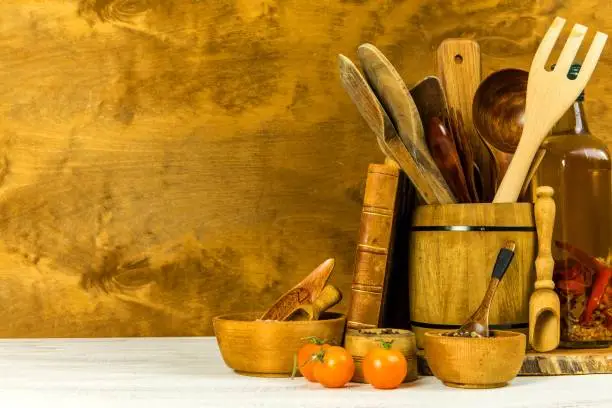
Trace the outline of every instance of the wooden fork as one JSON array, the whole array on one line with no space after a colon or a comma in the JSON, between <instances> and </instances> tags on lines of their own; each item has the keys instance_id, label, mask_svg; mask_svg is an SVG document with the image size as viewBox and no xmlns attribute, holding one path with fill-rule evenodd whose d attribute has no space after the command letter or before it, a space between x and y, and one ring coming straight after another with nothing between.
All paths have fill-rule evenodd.
<instances>
[{"instance_id":1,"label":"wooden fork","mask_svg":"<svg viewBox=\"0 0 612 408\"><path fill-rule=\"evenodd\" d=\"M555 124L573 103L586 86L596 66L607 40L607 34L597 32L584 60L577 78L572 80L567 77L569 69L588 29L583 25L575 24L563 48L554 70L548 72L545 68L545 64L554 46L565 23L565 19L556 17L541 42L532 61L528 79L524 124L522 135L513 158L494 198L493 203L508 202L517 202L524 181L529 171L530 165L542 142Z\"/></svg>"}]
</instances>

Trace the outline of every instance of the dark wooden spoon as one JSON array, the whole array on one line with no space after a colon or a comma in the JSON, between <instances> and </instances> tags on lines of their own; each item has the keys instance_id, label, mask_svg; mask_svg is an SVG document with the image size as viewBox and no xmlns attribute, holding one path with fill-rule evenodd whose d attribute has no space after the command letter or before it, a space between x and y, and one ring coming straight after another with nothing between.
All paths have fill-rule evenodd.
<instances>
[{"instance_id":1,"label":"dark wooden spoon","mask_svg":"<svg viewBox=\"0 0 612 408\"><path fill-rule=\"evenodd\" d=\"M489 75L479 86L474 97L472 113L474 125L479 135L488 146L496 158L497 172L497 182L498 186L505 174L521 137L524 120L528 72L523 70L511 68L497 71Z\"/></svg>"},{"instance_id":2,"label":"dark wooden spoon","mask_svg":"<svg viewBox=\"0 0 612 408\"><path fill-rule=\"evenodd\" d=\"M468 203L472 202L464 172L454 139L443 122L439 117L434 116L430 118L426 135L427 145L433 159L456 198L462 203Z\"/></svg>"},{"instance_id":3,"label":"dark wooden spoon","mask_svg":"<svg viewBox=\"0 0 612 408\"><path fill-rule=\"evenodd\" d=\"M523 129L525 107L528 75L527 71L512 68L498 71L491 74L479 85L473 100L473 121L481 137L494 148L505 153L513 154L517 148Z\"/></svg>"}]
</instances>

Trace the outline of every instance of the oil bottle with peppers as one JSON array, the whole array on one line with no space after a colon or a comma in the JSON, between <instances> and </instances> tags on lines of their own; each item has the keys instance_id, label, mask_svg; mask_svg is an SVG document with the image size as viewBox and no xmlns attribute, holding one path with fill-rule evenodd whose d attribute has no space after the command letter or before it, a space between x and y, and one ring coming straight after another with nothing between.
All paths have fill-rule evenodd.
<instances>
[{"instance_id":1,"label":"oil bottle with peppers","mask_svg":"<svg viewBox=\"0 0 612 408\"><path fill-rule=\"evenodd\" d=\"M542 145L543 158L533 178L532 193L540 184L554 187L557 213L553 236L553 256L556 262L553 277L561 303L561 347L578 348L605 347L612 343L612 228L611 167L610 154L605 144L590 134L583 105L584 91L558 122ZM568 74L569 78L575 78L580 69L580 64L573 64Z\"/></svg>"}]
</instances>

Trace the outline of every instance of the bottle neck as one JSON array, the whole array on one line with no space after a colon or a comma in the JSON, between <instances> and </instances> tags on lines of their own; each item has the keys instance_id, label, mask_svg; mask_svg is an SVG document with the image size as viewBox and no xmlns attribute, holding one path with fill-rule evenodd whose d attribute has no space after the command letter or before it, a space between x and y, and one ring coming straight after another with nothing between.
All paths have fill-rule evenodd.
<instances>
[{"instance_id":1,"label":"bottle neck","mask_svg":"<svg viewBox=\"0 0 612 408\"><path fill-rule=\"evenodd\" d=\"M584 134L589 134L588 126L584 112L583 101L580 99L573 103L573 104L559 120L553 128L552 135L571 134L581 135Z\"/></svg>"}]
</instances>

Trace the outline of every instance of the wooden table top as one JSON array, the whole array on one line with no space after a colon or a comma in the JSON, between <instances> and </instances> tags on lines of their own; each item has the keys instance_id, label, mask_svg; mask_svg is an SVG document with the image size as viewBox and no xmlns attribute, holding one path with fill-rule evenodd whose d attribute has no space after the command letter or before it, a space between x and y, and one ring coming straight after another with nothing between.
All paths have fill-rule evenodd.
<instances>
[{"instance_id":1,"label":"wooden table top","mask_svg":"<svg viewBox=\"0 0 612 408\"><path fill-rule=\"evenodd\" d=\"M288 379L267 379L239 376L225 366L220 356L214 337L150 338L0 340L0 404L4 407L102 407L109 408L130 407L284 407L398 407L407 408L488 406L493 407L536 407L541 408L612 407L612 375L593 375L554 377L518 377L506 388L488 390L461 390L444 387L435 377L422 377L414 383L393 391L377 391L364 384L352 384L345 389L327 390L316 384L308 384L304 378Z\"/></svg>"}]
</instances>

